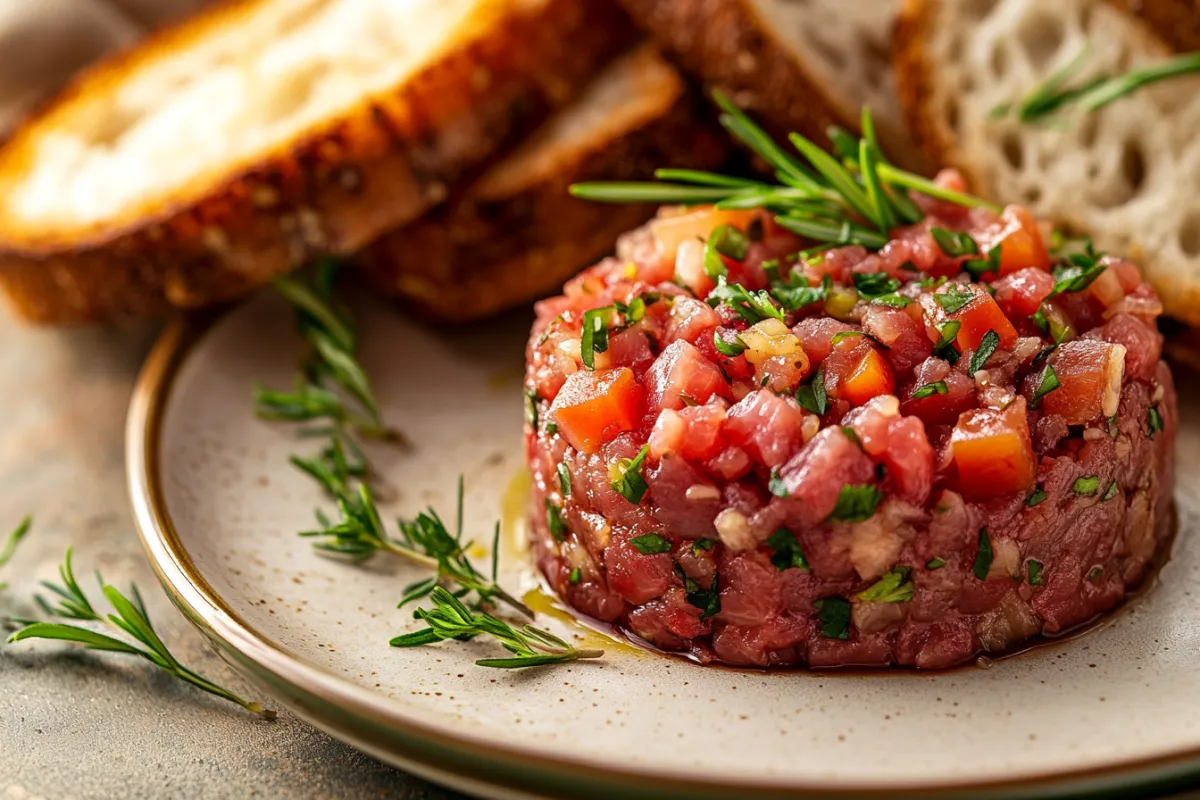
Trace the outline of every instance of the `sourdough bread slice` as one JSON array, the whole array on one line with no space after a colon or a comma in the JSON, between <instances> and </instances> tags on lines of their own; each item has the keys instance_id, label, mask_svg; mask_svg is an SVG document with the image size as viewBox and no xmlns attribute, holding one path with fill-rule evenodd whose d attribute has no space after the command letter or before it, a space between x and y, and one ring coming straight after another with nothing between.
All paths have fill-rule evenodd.
<instances>
[{"instance_id":1,"label":"sourdough bread slice","mask_svg":"<svg viewBox=\"0 0 1200 800\"><path fill-rule=\"evenodd\" d=\"M54 102L20 128L0 151L0 280L21 315L39 322L76 322L163 311L170 306L194 307L234 297L319 254L351 254L382 233L419 216L468 175L564 102L628 39L627 18L607 0L234 0L220 4L85 73Z\"/></svg>"},{"instance_id":2,"label":"sourdough bread slice","mask_svg":"<svg viewBox=\"0 0 1200 800\"><path fill-rule=\"evenodd\" d=\"M998 105L1022 98L1054 70L1075 58L1088 42L1091 49L1077 80L1127 71L1131 66L1163 60L1173 52L1147 25L1111 4L1082 0L908 0L897 33L895 61L901 95L915 137L936 162L962 170L975 192L999 201L1025 204L1038 216L1092 237L1099 248L1138 258L1172 316L1200 325L1200 204L1194 200L1200 188L1200 139L1194 135L1200 120L1200 77L1181 77L1144 88L1093 113L1075 111L1053 126L1022 124L1012 114L997 119L992 112Z\"/></svg>"},{"instance_id":3,"label":"sourdough bread slice","mask_svg":"<svg viewBox=\"0 0 1200 800\"><path fill-rule=\"evenodd\" d=\"M652 217L654 205L604 205L569 197L568 186L577 181L650 179L656 167L681 166L713 168L724 162L724 139L703 117L704 105L652 45L642 45L612 62L571 106L559 112L509 156L486 172L462 195L416 223L383 237L361 256L363 271L377 291L410 301L435 316L456 321L480 317L558 290L564 281L611 250L619 236Z\"/></svg>"},{"instance_id":4,"label":"sourdough bread slice","mask_svg":"<svg viewBox=\"0 0 1200 800\"><path fill-rule=\"evenodd\" d=\"M682 66L710 86L723 89L778 136L793 131L827 144L825 130L831 123L857 130L863 105L870 105L885 149L895 161L921 169L921 157L906 135L894 90L889 61L891 34L899 0L620 0L638 22L674 55Z\"/></svg>"}]
</instances>

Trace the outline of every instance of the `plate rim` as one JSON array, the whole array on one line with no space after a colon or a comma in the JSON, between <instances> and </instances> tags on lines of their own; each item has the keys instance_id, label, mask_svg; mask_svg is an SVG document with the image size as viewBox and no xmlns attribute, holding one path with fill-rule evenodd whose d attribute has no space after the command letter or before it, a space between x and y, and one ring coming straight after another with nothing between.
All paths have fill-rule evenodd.
<instances>
[{"instance_id":1,"label":"plate rim","mask_svg":"<svg viewBox=\"0 0 1200 800\"><path fill-rule=\"evenodd\" d=\"M1130 792L1155 794L1193 787L1200 781L1200 748L1070 771L1049 772L1017 779L946 783L889 788L881 785L820 782L790 785L685 779L597 765L448 735L378 704L378 694L312 664L252 628L220 597L194 566L166 510L159 466L159 448L165 412L177 375L198 344L231 309L226 309L174 320L155 342L135 382L126 422L125 445L127 488L135 525L148 558L165 592L189 621L205 635L231 666L311 725L387 763L458 790L504 798L594 798L632 796L666 800L743 800L748 797L847 800L947 800L965 795L994 799L1130 797Z\"/></svg>"}]
</instances>

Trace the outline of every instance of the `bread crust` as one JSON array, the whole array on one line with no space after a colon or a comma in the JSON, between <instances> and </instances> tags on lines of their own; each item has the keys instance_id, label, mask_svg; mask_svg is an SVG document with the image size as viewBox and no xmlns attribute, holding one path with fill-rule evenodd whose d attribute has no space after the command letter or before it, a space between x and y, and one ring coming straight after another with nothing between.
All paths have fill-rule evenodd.
<instances>
[{"instance_id":1,"label":"bread crust","mask_svg":"<svg viewBox=\"0 0 1200 800\"><path fill-rule=\"evenodd\" d=\"M934 165L946 165L955 143L953 132L941 117L922 99L930 96L932 92L931 79L932 71L924 50L924 33L935 12L934 2L923 0L904 0L893 31L893 66L900 105L913 140L926 158ZM980 177L968 175L968 179Z\"/></svg>"},{"instance_id":2,"label":"bread crust","mask_svg":"<svg viewBox=\"0 0 1200 800\"><path fill-rule=\"evenodd\" d=\"M502 3L481 28L391 91L378 95L254 163L133 218L107 222L68 236L15 228L0 218L0 280L19 316L38 323L79 323L164 313L172 307L193 308L231 299L316 256L351 254L388 229L416 218L551 111L570 99L596 68L627 39L628 20L606 0L548 0L541 8ZM235 21L248 0L234 0L220 5L87 72L49 106L26 122L0 152L0 184L6 171L20 170L31 142L51 115L90 93L104 90L162 50Z\"/></svg>"},{"instance_id":3,"label":"bread crust","mask_svg":"<svg viewBox=\"0 0 1200 800\"><path fill-rule=\"evenodd\" d=\"M569 148L557 159L555 170L524 183L507 181L499 191L478 191L477 186L415 223L383 237L366 250L360 259L363 274L377 291L402 300L429 317L453 321L471 320L558 291L566 280L610 251L619 236L649 220L656 208L649 204L603 204L572 198L567 191L570 184L585 180L650 180L655 168L672 166L711 169L723 164L727 151L726 140L712 122L706 103L678 77L661 88L661 112L632 131L602 131L584 148Z\"/></svg>"},{"instance_id":4,"label":"bread crust","mask_svg":"<svg viewBox=\"0 0 1200 800\"><path fill-rule=\"evenodd\" d=\"M1108 0L1111 4L1128 13L1140 18L1148 25L1166 42L1179 52L1187 52L1200 50L1200 7L1192 0Z\"/></svg>"}]
</instances>

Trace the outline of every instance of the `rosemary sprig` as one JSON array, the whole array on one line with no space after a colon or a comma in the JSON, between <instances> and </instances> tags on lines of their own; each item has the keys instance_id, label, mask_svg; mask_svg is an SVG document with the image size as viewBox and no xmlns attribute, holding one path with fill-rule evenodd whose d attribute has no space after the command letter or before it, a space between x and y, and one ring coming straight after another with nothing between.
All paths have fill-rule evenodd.
<instances>
[{"instance_id":1,"label":"rosemary sprig","mask_svg":"<svg viewBox=\"0 0 1200 800\"><path fill-rule=\"evenodd\" d=\"M1046 122L1069 105L1087 112L1092 112L1136 91L1141 87L1180 76L1200 72L1200 53L1185 53L1158 63L1134 68L1116 75L1102 75L1072 86L1072 78L1081 70L1091 53L1091 46L1089 42L1069 61L1016 103L1003 103L992 109L991 116L997 118L1006 116L1015 109L1017 119L1023 123Z\"/></svg>"},{"instance_id":2,"label":"rosemary sprig","mask_svg":"<svg viewBox=\"0 0 1200 800\"><path fill-rule=\"evenodd\" d=\"M0 568L3 568L11 559L15 553L18 544L28 533L32 525L32 517L27 515L9 535L0 549ZM7 583L0 582L0 590L7 589Z\"/></svg>"},{"instance_id":3,"label":"rosemary sprig","mask_svg":"<svg viewBox=\"0 0 1200 800\"><path fill-rule=\"evenodd\" d=\"M466 640L482 635L494 638L513 655L509 658L482 659L475 662L480 666L507 669L518 669L564 663L584 659L600 658L603 654L601 650L578 649L548 632L527 625L517 628L489 614L474 611L443 587L435 585L428 594L434 608L416 610L414 617L426 623L427 628L393 638L390 643L393 647L416 647L450 639Z\"/></svg>"},{"instance_id":4,"label":"rosemary sprig","mask_svg":"<svg viewBox=\"0 0 1200 800\"><path fill-rule=\"evenodd\" d=\"M765 209L775 213L775 220L784 228L829 247L855 243L876 250L887 244L892 227L919 221L923 215L907 195L910 190L960 205L996 207L979 198L943 188L931 181L890 164L877 143L873 121L868 109L864 109L862 121L863 138L857 140L842 129L832 128L829 133L840 161L803 136L793 133L789 139L799 158L784 150L723 94L715 91L713 96L722 109L721 122L725 129L774 168L777 184L690 170L658 170L655 182L581 183L569 187L573 196L603 202L644 202L691 205L713 203L720 209Z\"/></svg>"},{"instance_id":5,"label":"rosemary sprig","mask_svg":"<svg viewBox=\"0 0 1200 800\"><path fill-rule=\"evenodd\" d=\"M132 586L128 597L109 584L97 573L97 580L101 590L116 613L104 615L97 611L76 580L72 565L72 550L68 549L63 563L60 567L61 585L47 582L41 584L58 598L54 607L40 595L34 599L46 614L56 618L103 625L112 631L116 636L78 625L19 619L13 621L23 626L8 638L8 643L31 639L57 640L81 645L87 649L132 655L145 659L173 677L241 707L266 719L274 719L276 714L219 686L180 663L168 649L151 624L142 598L136 586Z\"/></svg>"}]
</instances>

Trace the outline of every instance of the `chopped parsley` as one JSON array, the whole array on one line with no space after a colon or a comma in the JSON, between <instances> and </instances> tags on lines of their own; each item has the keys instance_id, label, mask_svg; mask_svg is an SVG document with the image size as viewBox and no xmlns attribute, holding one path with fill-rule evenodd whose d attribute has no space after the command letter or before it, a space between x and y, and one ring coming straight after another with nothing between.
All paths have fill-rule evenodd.
<instances>
[{"instance_id":1,"label":"chopped parsley","mask_svg":"<svg viewBox=\"0 0 1200 800\"><path fill-rule=\"evenodd\" d=\"M934 295L935 302L940 306L949 314L954 314L971 302L975 297L974 292L966 291L961 292L951 289L951 290Z\"/></svg>"},{"instance_id":2,"label":"chopped parsley","mask_svg":"<svg viewBox=\"0 0 1200 800\"><path fill-rule=\"evenodd\" d=\"M979 540L977 553L972 568L973 573L978 580L986 580L992 564L994 556L989 536L986 528L981 528L979 534Z\"/></svg>"},{"instance_id":3,"label":"chopped parsley","mask_svg":"<svg viewBox=\"0 0 1200 800\"><path fill-rule=\"evenodd\" d=\"M616 311L614 306L603 307L585 312L582 319L581 360L586 368L595 370L595 354L606 352L608 348L609 326Z\"/></svg>"},{"instance_id":4,"label":"chopped parsley","mask_svg":"<svg viewBox=\"0 0 1200 800\"><path fill-rule=\"evenodd\" d=\"M896 566L873 585L857 595L858 599L867 602L890 603L903 603L912 601L914 591L914 585L911 579L911 567L903 566Z\"/></svg>"},{"instance_id":5,"label":"chopped parsley","mask_svg":"<svg viewBox=\"0 0 1200 800\"><path fill-rule=\"evenodd\" d=\"M702 538L694 541L692 547L692 553L695 557L699 552L706 551L711 551L715 545L715 541L707 538Z\"/></svg>"},{"instance_id":6,"label":"chopped parsley","mask_svg":"<svg viewBox=\"0 0 1200 800\"><path fill-rule=\"evenodd\" d=\"M954 345L957 336L961 328L961 322L957 320L950 320L937 327L940 335L933 349L933 355L955 365L959 359L960 355Z\"/></svg>"},{"instance_id":7,"label":"chopped parsley","mask_svg":"<svg viewBox=\"0 0 1200 800\"><path fill-rule=\"evenodd\" d=\"M525 401L525 416L528 423L535 432L538 428L539 417L538 406L538 394L536 390L531 388L524 391Z\"/></svg>"},{"instance_id":8,"label":"chopped parsley","mask_svg":"<svg viewBox=\"0 0 1200 800\"><path fill-rule=\"evenodd\" d=\"M828 597L814 602L814 606L818 612L818 619L821 624L821 634L826 638L844 640L849 639L849 634L851 614L851 605L846 599L838 597Z\"/></svg>"},{"instance_id":9,"label":"chopped parsley","mask_svg":"<svg viewBox=\"0 0 1200 800\"><path fill-rule=\"evenodd\" d=\"M1026 501L1026 507L1031 508L1036 507L1046 500L1048 496L1047 494L1039 484L1032 493L1028 497Z\"/></svg>"},{"instance_id":10,"label":"chopped parsley","mask_svg":"<svg viewBox=\"0 0 1200 800\"><path fill-rule=\"evenodd\" d=\"M885 272L875 273L854 273L852 277L854 285L860 296L867 299L875 298L894 293L900 288L901 283L898 279L892 278Z\"/></svg>"},{"instance_id":11,"label":"chopped parsley","mask_svg":"<svg viewBox=\"0 0 1200 800\"><path fill-rule=\"evenodd\" d=\"M1039 384L1034 393L1030 405L1031 408L1037 408L1042 400L1046 395L1060 387L1060 383L1057 374L1052 365L1047 364L1043 370Z\"/></svg>"},{"instance_id":12,"label":"chopped parsley","mask_svg":"<svg viewBox=\"0 0 1200 800\"><path fill-rule=\"evenodd\" d=\"M732 225L724 224L714 229L705 243L703 254L703 261L707 275L714 280L729 273L722 260L721 255L736 261L743 261L746 257L749 245L749 241L743 233Z\"/></svg>"},{"instance_id":13,"label":"chopped parsley","mask_svg":"<svg viewBox=\"0 0 1200 800\"><path fill-rule=\"evenodd\" d=\"M925 566L930 570L936 570L944 567L947 563L944 559L935 556L928 561Z\"/></svg>"},{"instance_id":14,"label":"chopped parsley","mask_svg":"<svg viewBox=\"0 0 1200 800\"><path fill-rule=\"evenodd\" d=\"M924 385L914 390L911 396L912 399L922 399L936 395L944 395L948 393L948 389L945 381L938 381L936 382Z\"/></svg>"},{"instance_id":15,"label":"chopped parsley","mask_svg":"<svg viewBox=\"0 0 1200 800\"><path fill-rule=\"evenodd\" d=\"M1040 305L1036 312L1029 316L1030 321L1044 334L1049 333L1049 325L1043 307Z\"/></svg>"},{"instance_id":16,"label":"chopped parsley","mask_svg":"<svg viewBox=\"0 0 1200 800\"><path fill-rule=\"evenodd\" d=\"M721 608L719 593L718 576L714 574L709 590L704 589L693 579L684 573L680 567L676 564L676 573L684 585L687 602L702 611L701 620L708 619L720 612Z\"/></svg>"},{"instance_id":17,"label":"chopped parsley","mask_svg":"<svg viewBox=\"0 0 1200 800\"><path fill-rule=\"evenodd\" d=\"M562 512L560 507L555 504L547 497L545 503L546 514L548 529L553 538L558 542L563 542L567 531L566 524L562 517Z\"/></svg>"},{"instance_id":18,"label":"chopped parsley","mask_svg":"<svg viewBox=\"0 0 1200 800\"><path fill-rule=\"evenodd\" d=\"M619 302L614 304L614 309L624 317L624 327L631 326L644 319L646 310L647 303L646 296L639 295L631 300L627 305ZM659 299L657 293L651 296L651 303Z\"/></svg>"},{"instance_id":19,"label":"chopped parsley","mask_svg":"<svg viewBox=\"0 0 1200 800\"><path fill-rule=\"evenodd\" d=\"M771 296L782 305L784 309L790 312L794 312L813 304L824 300L832 286L832 278L828 275L824 276L819 286L814 287L807 285L801 273L792 272L792 276L796 278L797 282L793 284L775 287L770 292Z\"/></svg>"},{"instance_id":20,"label":"chopped parsley","mask_svg":"<svg viewBox=\"0 0 1200 800\"><path fill-rule=\"evenodd\" d=\"M875 297L871 298L871 302L875 304L884 305L896 308L905 308L914 301L908 298L893 292Z\"/></svg>"},{"instance_id":21,"label":"chopped parsley","mask_svg":"<svg viewBox=\"0 0 1200 800\"><path fill-rule=\"evenodd\" d=\"M853 427L849 425L844 425L840 427L844 436L857 445L861 446L861 440Z\"/></svg>"},{"instance_id":22,"label":"chopped parsley","mask_svg":"<svg viewBox=\"0 0 1200 800\"><path fill-rule=\"evenodd\" d=\"M790 496L785 482L781 476L778 467L772 467L768 483L768 488L771 494L777 497L784 498Z\"/></svg>"},{"instance_id":23,"label":"chopped parsley","mask_svg":"<svg viewBox=\"0 0 1200 800\"><path fill-rule=\"evenodd\" d=\"M876 486L869 484L863 485L846 485L841 488L836 505L827 520L837 522L859 522L867 520L875 514L877 508L883 497L882 491Z\"/></svg>"},{"instance_id":24,"label":"chopped parsley","mask_svg":"<svg viewBox=\"0 0 1200 800\"><path fill-rule=\"evenodd\" d=\"M671 542L661 535L652 533L638 536L630 539L630 544L642 554L661 554L670 552L672 548Z\"/></svg>"},{"instance_id":25,"label":"chopped parsley","mask_svg":"<svg viewBox=\"0 0 1200 800\"><path fill-rule=\"evenodd\" d=\"M747 348L740 336L735 334L731 343L721 336L719 329L714 330L713 338L715 349L722 355L729 357L736 357L742 354Z\"/></svg>"},{"instance_id":26,"label":"chopped parsley","mask_svg":"<svg viewBox=\"0 0 1200 800\"><path fill-rule=\"evenodd\" d=\"M1104 573L1104 567L1097 565L1091 569L1087 577L1090 580L1094 582L1100 578Z\"/></svg>"},{"instance_id":27,"label":"chopped parsley","mask_svg":"<svg viewBox=\"0 0 1200 800\"><path fill-rule=\"evenodd\" d=\"M1163 430L1163 425L1162 418L1157 406L1150 406L1147 412L1147 421L1148 435L1150 439L1154 438L1155 434Z\"/></svg>"},{"instance_id":28,"label":"chopped parsley","mask_svg":"<svg viewBox=\"0 0 1200 800\"><path fill-rule=\"evenodd\" d=\"M544 429L545 433L549 436L553 436L557 434L558 430L558 425L553 422L548 422Z\"/></svg>"},{"instance_id":29,"label":"chopped parsley","mask_svg":"<svg viewBox=\"0 0 1200 800\"><path fill-rule=\"evenodd\" d=\"M1043 574L1044 566L1041 562L1030 558L1027 562L1027 576L1029 585L1034 586L1038 586L1043 584Z\"/></svg>"},{"instance_id":30,"label":"chopped parsley","mask_svg":"<svg viewBox=\"0 0 1200 800\"><path fill-rule=\"evenodd\" d=\"M1000 273L1000 264L1002 253L1001 245L996 245L989 250L986 259L972 259L963 263L963 268L976 281L981 280L986 274L991 273L998 277ZM994 291L991 285L984 286L990 291Z\"/></svg>"},{"instance_id":31,"label":"chopped parsley","mask_svg":"<svg viewBox=\"0 0 1200 800\"><path fill-rule=\"evenodd\" d=\"M870 340L877 345L886 349L890 349L876 338L872 335L864 331L854 330L848 330L836 333L830 340L831 345L835 345L844 340L852 337L859 336Z\"/></svg>"},{"instance_id":32,"label":"chopped parsley","mask_svg":"<svg viewBox=\"0 0 1200 800\"><path fill-rule=\"evenodd\" d=\"M1096 258L1092 258L1084 254L1075 253L1069 256L1070 266L1063 266L1055 267L1053 271L1056 282L1051 295L1079 292L1087 289L1106 268L1106 265L1100 264Z\"/></svg>"},{"instance_id":33,"label":"chopped parsley","mask_svg":"<svg viewBox=\"0 0 1200 800\"><path fill-rule=\"evenodd\" d=\"M810 385L802 385L796 390L795 399L801 407L819 416L823 416L827 409L827 396L824 377L823 366L817 370Z\"/></svg>"},{"instance_id":34,"label":"chopped parsley","mask_svg":"<svg viewBox=\"0 0 1200 800\"><path fill-rule=\"evenodd\" d=\"M958 257L979 254L979 248L974 239L969 234L936 227L929 230L941 250L949 257Z\"/></svg>"},{"instance_id":35,"label":"chopped parsley","mask_svg":"<svg viewBox=\"0 0 1200 800\"><path fill-rule=\"evenodd\" d=\"M994 354L1000 343L1000 338L994 329L989 329L983 336L978 347L969 362L968 375L973 376L977 372L984 368L989 358Z\"/></svg>"},{"instance_id":36,"label":"chopped parsley","mask_svg":"<svg viewBox=\"0 0 1200 800\"><path fill-rule=\"evenodd\" d=\"M1095 495L1099 489L1100 480L1098 476L1090 475L1081 477L1075 481L1072 487L1075 494L1080 495Z\"/></svg>"},{"instance_id":37,"label":"chopped parsley","mask_svg":"<svg viewBox=\"0 0 1200 800\"><path fill-rule=\"evenodd\" d=\"M769 293L765 290L749 291L741 284L729 284L723 275L717 278L717 285L708 298L708 303L714 307L722 303L731 307L748 323L752 325L767 318L784 319L784 312L773 304Z\"/></svg>"},{"instance_id":38,"label":"chopped parsley","mask_svg":"<svg viewBox=\"0 0 1200 800\"><path fill-rule=\"evenodd\" d=\"M564 496L569 496L571 491L571 477L569 471L565 462L560 462L557 468L557 475L561 491Z\"/></svg>"},{"instance_id":39,"label":"chopped parsley","mask_svg":"<svg viewBox=\"0 0 1200 800\"><path fill-rule=\"evenodd\" d=\"M568 583L571 585L578 585L581 581L581 570L579 567L575 567L569 572Z\"/></svg>"},{"instance_id":40,"label":"chopped parsley","mask_svg":"<svg viewBox=\"0 0 1200 800\"><path fill-rule=\"evenodd\" d=\"M774 551L770 561L780 573L790 568L797 568L808 571L809 567L800 544L792 532L785 528L781 528L776 531L766 540L766 545Z\"/></svg>"},{"instance_id":41,"label":"chopped parsley","mask_svg":"<svg viewBox=\"0 0 1200 800\"><path fill-rule=\"evenodd\" d=\"M1105 491L1101 498L1102 502L1107 502L1117 495L1120 489L1118 482L1114 479Z\"/></svg>"},{"instance_id":42,"label":"chopped parsley","mask_svg":"<svg viewBox=\"0 0 1200 800\"><path fill-rule=\"evenodd\" d=\"M610 469L611 487L634 505L640 504L648 488L642 474L642 469L649 450L649 444L643 446L635 458L631 459L621 459L614 465L614 469Z\"/></svg>"}]
</instances>

